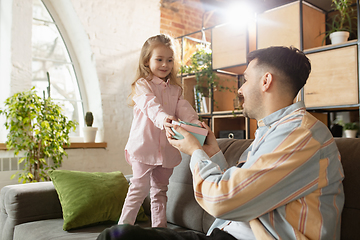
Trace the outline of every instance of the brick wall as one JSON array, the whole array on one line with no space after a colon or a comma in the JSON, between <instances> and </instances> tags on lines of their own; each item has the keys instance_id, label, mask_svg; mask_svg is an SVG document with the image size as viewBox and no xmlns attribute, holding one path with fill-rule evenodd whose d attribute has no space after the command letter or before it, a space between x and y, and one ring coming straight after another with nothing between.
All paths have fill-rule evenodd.
<instances>
[{"instance_id":1,"label":"brick wall","mask_svg":"<svg viewBox=\"0 0 360 240\"><path fill-rule=\"evenodd\" d=\"M178 37L186 34L200 30L202 27L202 18L204 11L202 4L199 0L185 0L181 1L177 1L170 4L163 0L160 9L161 13L160 24L160 31L171 35L174 37Z\"/></svg>"},{"instance_id":2,"label":"brick wall","mask_svg":"<svg viewBox=\"0 0 360 240\"><path fill-rule=\"evenodd\" d=\"M204 3L200 0L161 0L160 3L160 32L168 34L175 38L199 31L204 28L208 28L217 25L221 23L221 18L217 14L217 12L212 12L205 8ZM197 42L193 42L190 40L186 40L183 51L184 55L184 62L187 62L195 49ZM211 30L205 31L206 40L211 43ZM188 35L193 38L202 39L202 35L200 32L199 33Z\"/></svg>"}]
</instances>

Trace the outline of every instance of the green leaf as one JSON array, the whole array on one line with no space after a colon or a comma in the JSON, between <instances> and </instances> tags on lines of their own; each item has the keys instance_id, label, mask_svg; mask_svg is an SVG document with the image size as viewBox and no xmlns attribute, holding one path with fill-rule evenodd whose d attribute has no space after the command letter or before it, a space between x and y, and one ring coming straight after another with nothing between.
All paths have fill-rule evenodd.
<instances>
[{"instance_id":1,"label":"green leaf","mask_svg":"<svg viewBox=\"0 0 360 240\"><path fill-rule=\"evenodd\" d=\"M26 158L27 157L23 157L18 160L18 164L21 164Z\"/></svg>"}]
</instances>

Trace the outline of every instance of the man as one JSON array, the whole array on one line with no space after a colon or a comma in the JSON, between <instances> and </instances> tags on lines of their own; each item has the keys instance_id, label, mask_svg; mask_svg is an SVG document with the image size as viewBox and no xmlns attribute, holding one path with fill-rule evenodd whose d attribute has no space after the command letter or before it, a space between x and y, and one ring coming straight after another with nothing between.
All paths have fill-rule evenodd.
<instances>
[{"instance_id":1,"label":"man","mask_svg":"<svg viewBox=\"0 0 360 240\"><path fill-rule=\"evenodd\" d=\"M174 126L176 130L184 136L184 140L175 140L168 135L169 142L181 151L191 156L190 167L193 175L195 196L199 204L208 212L217 218L209 230L210 237L195 235L189 236L177 234L175 239L214 239L221 234L226 234L221 239L340 239L340 221L344 200L344 195L342 186L343 172L340 160L340 156L333 138L327 127L307 112L303 102L292 103L298 92L305 84L311 70L310 62L304 54L295 48L272 47L248 53L248 66L244 74L246 81L238 91L244 97L243 112L246 117L257 119L258 126L253 143L242 155L237 166L228 168L224 157L217 144L214 134L210 132L203 148L192 135L180 127ZM161 230L168 234L172 234L170 230ZM167 235L160 233L161 237Z\"/></svg>"}]
</instances>

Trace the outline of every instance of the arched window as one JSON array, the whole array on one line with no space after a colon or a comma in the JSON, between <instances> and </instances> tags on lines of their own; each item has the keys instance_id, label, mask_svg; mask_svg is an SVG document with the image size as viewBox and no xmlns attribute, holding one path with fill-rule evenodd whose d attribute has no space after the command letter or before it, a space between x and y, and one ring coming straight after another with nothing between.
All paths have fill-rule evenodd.
<instances>
[{"instance_id":1,"label":"arched window","mask_svg":"<svg viewBox=\"0 0 360 240\"><path fill-rule=\"evenodd\" d=\"M55 22L41 0L33 0L33 7L32 42L32 84L35 88L39 96L47 97L49 96L61 106L65 115L71 120L75 120L81 124L83 120L83 103L79 89L79 86L71 57L61 34ZM80 135L78 126L75 134L76 136ZM48 87L50 87L50 91L48 91ZM47 74L47 73L49 73L49 79Z\"/></svg>"}]
</instances>

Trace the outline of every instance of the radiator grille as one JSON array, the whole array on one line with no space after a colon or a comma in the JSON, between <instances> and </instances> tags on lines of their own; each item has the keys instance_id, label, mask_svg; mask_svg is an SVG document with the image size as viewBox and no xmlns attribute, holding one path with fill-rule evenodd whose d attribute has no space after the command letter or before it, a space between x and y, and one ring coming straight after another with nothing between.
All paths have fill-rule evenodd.
<instances>
[{"instance_id":1,"label":"radiator grille","mask_svg":"<svg viewBox=\"0 0 360 240\"><path fill-rule=\"evenodd\" d=\"M23 162L20 164L18 164L19 159L23 157L21 156L19 157L4 157L0 158L0 162L1 166L0 171L4 172L7 171L16 171L24 169L24 162Z\"/></svg>"}]
</instances>

